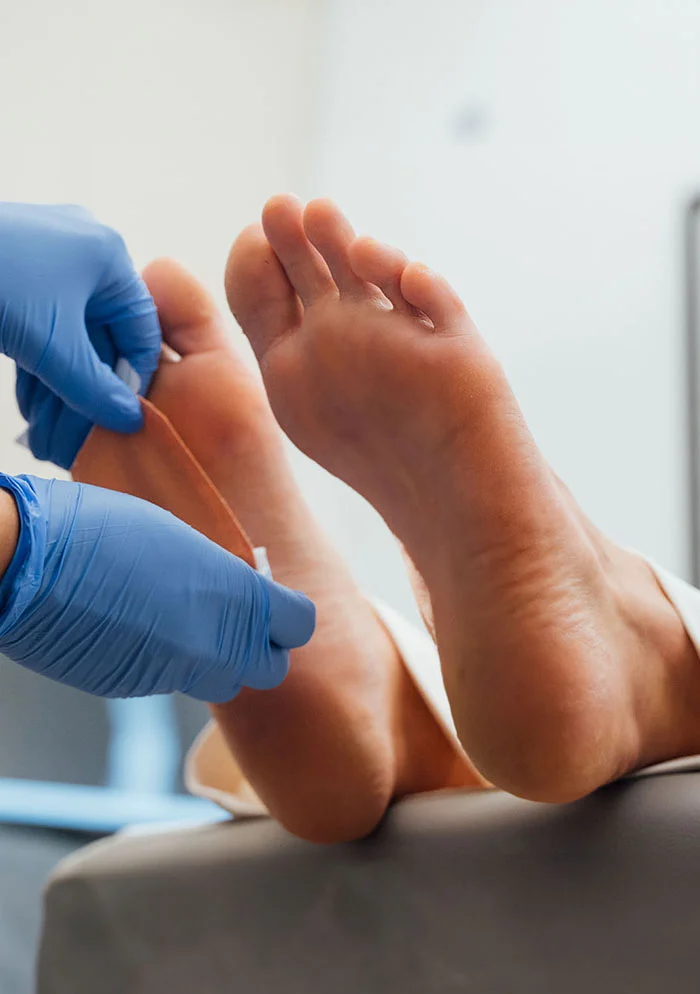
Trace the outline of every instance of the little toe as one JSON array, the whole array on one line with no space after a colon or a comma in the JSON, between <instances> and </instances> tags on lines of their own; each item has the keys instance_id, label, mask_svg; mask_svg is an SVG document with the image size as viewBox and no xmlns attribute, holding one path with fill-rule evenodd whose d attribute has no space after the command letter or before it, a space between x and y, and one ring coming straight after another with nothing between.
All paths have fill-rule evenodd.
<instances>
[{"instance_id":1,"label":"little toe","mask_svg":"<svg viewBox=\"0 0 700 994\"><path fill-rule=\"evenodd\" d=\"M355 232L347 219L334 203L327 199L317 199L310 202L305 209L303 219L306 235L323 257L340 292L355 294L367 293L368 288L367 283L354 272L349 256L349 249L355 238Z\"/></svg>"},{"instance_id":2,"label":"little toe","mask_svg":"<svg viewBox=\"0 0 700 994\"><path fill-rule=\"evenodd\" d=\"M157 306L164 342L181 356L221 348L225 342L226 334L222 319L214 300L204 286L187 270L173 259L163 258L151 262L144 270L142 276Z\"/></svg>"},{"instance_id":3,"label":"little toe","mask_svg":"<svg viewBox=\"0 0 700 994\"><path fill-rule=\"evenodd\" d=\"M303 223L303 207L298 198L288 195L279 195L268 200L264 207L262 221L265 235L283 267L289 280L306 307L335 289L330 272L322 257L306 236Z\"/></svg>"},{"instance_id":4,"label":"little toe","mask_svg":"<svg viewBox=\"0 0 700 994\"><path fill-rule=\"evenodd\" d=\"M435 326L436 331L445 331L458 330L467 318L467 313L462 301L446 280L421 263L409 263L404 270L401 279L401 292L407 301L426 315Z\"/></svg>"},{"instance_id":5,"label":"little toe","mask_svg":"<svg viewBox=\"0 0 700 994\"><path fill-rule=\"evenodd\" d=\"M252 346L259 360L275 341L287 332L299 326L301 319L301 304L280 262L271 247L260 225L255 224L246 228L238 237L230 250L225 273L225 288L230 309Z\"/></svg>"},{"instance_id":6,"label":"little toe","mask_svg":"<svg viewBox=\"0 0 700 994\"><path fill-rule=\"evenodd\" d=\"M377 286L397 310L404 312L413 312L413 308L406 301L401 290L401 278L409 260L403 252L367 236L362 236L354 240L349 249L349 258L355 274L361 279Z\"/></svg>"}]
</instances>

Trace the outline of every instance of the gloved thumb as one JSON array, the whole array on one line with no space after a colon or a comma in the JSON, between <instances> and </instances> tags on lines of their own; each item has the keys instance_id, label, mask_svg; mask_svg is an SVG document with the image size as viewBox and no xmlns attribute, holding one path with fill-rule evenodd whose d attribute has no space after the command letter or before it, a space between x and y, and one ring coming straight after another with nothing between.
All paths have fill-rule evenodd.
<instances>
[{"instance_id":1,"label":"gloved thumb","mask_svg":"<svg viewBox=\"0 0 700 994\"><path fill-rule=\"evenodd\" d=\"M63 329L59 325L54 332L58 341L73 341L74 349L49 350L35 374L71 408L91 422L111 430L122 432L133 432L139 429L144 421L139 400L132 390L122 382L109 366L100 360L89 338L84 322L80 319L81 328L76 332L75 326Z\"/></svg>"},{"instance_id":2,"label":"gloved thumb","mask_svg":"<svg viewBox=\"0 0 700 994\"><path fill-rule=\"evenodd\" d=\"M271 642L285 649L297 648L306 644L312 637L315 627L316 613L314 604L302 593L288 589L264 577L259 577L260 581L265 585L269 596L270 612L269 633Z\"/></svg>"}]
</instances>

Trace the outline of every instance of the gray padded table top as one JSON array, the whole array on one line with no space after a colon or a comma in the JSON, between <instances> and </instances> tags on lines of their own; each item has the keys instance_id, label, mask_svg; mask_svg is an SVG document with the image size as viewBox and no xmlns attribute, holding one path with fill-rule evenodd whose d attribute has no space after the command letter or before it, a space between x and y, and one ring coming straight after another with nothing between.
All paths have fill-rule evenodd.
<instances>
[{"instance_id":1,"label":"gray padded table top","mask_svg":"<svg viewBox=\"0 0 700 994\"><path fill-rule=\"evenodd\" d=\"M350 994L682 994L700 991L700 772L686 772L619 783L575 804L556 807L525 802L500 793L431 795L398 804L372 839L327 849L302 843L270 821L230 823L183 832L112 840L90 847L64 863L48 889L38 994Z\"/></svg>"}]
</instances>

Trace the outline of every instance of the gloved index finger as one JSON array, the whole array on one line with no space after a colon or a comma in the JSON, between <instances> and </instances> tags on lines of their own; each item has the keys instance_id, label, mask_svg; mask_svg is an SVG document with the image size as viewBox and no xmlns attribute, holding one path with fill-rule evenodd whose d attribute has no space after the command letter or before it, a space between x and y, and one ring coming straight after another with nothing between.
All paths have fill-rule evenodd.
<instances>
[{"instance_id":1,"label":"gloved index finger","mask_svg":"<svg viewBox=\"0 0 700 994\"><path fill-rule=\"evenodd\" d=\"M98 324L107 327L118 356L126 359L141 379L140 392L145 393L158 364L162 340L162 334L156 306L150 293L143 280L134 269L129 256L125 255L113 280L98 290L89 301L86 310L86 319L89 324Z\"/></svg>"},{"instance_id":2,"label":"gloved index finger","mask_svg":"<svg viewBox=\"0 0 700 994\"><path fill-rule=\"evenodd\" d=\"M154 310L149 313L123 317L109 323L109 330L119 357L127 361L132 370L137 374L139 381L138 385L132 384L139 393L145 394L158 365L161 348L161 331L157 314ZM124 369L123 363L119 369Z\"/></svg>"},{"instance_id":3,"label":"gloved index finger","mask_svg":"<svg viewBox=\"0 0 700 994\"><path fill-rule=\"evenodd\" d=\"M140 404L132 392L99 357L80 318L65 312L56 326L55 340L59 342L72 340L74 344L72 349L57 348L46 351L41 363L31 372L66 404L89 421L115 431L131 432L140 429L143 419Z\"/></svg>"},{"instance_id":4,"label":"gloved index finger","mask_svg":"<svg viewBox=\"0 0 700 994\"><path fill-rule=\"evenodd\" d=\"M263 577L258 578L266 587L270 604L270 619L269 628L270 640L280 647L289 649L301 647L309 641L314 633L316 620L316 609L312 601L300 592L291 590Z\"/></svg>"}]
</instances>

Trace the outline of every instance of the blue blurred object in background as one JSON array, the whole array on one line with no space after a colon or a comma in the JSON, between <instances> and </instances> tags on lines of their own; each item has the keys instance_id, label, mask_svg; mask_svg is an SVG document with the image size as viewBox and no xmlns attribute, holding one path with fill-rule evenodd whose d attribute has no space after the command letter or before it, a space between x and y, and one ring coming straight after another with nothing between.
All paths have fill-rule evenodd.
<instances>
[{"instance_id":1,"label":"blue blurred object in background","mask_svg":"<svg viewBox=\"0 0 700 994\"><path fill-rule=\"evenodd\" d=\"M38 826L104 834L134 825L215 821L227 817L223 811L208 802L185 795L180 771L185 750L207 719L206 707L188 699L162 696L145 699L102 701L35 676L3 660L0 669L3 690L0 706L0 823Z\"/></svg>"}]
</instances>

